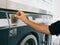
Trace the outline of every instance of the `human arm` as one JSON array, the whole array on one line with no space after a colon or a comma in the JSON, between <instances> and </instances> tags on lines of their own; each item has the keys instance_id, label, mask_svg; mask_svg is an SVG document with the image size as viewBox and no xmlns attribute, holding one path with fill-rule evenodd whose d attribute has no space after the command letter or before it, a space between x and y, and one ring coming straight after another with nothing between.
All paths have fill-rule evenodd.
<instances>
[{"instance_id":1,"label":"human arm","mask_svg":"<svg viewBox=\"0 0 60 45\"><path fill-rule=\"evenodd\" d=\"M21 20L29 26L37 31L42 33L50 35L48 34L50 34L49 27L48 25L38 24L34 22L28 20L26 17L25 13L21 11L20 11L16 13L16 18L17 18Z\"/></svg>"}]
</instances>

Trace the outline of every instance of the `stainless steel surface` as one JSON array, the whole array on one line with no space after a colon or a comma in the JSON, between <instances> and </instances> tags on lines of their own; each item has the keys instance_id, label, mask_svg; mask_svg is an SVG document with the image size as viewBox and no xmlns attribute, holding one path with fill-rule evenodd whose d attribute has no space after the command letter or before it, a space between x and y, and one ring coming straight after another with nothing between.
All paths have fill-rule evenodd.
<instances>
[{"instance_id":1,"label":"stainless steel surface","mask_svg":"<svg viewBox=\"0 0 60 45\"><path fill-rule=\"evenodd\" d=\"M4 26L6 27L0 27L0 31L1 30L9 28L9 26Z\"/></svg>"},{"instance_id":2,"label":"stainless steel surface","mask_svg":"<svg viewBox=\"0 0 60 45\"><path fill-rule=\"evenodd\" d=\"M47 40L46 44L47 42L47 45L52 45L52 35L48 35Z\"/></svg>"}]
</instances>

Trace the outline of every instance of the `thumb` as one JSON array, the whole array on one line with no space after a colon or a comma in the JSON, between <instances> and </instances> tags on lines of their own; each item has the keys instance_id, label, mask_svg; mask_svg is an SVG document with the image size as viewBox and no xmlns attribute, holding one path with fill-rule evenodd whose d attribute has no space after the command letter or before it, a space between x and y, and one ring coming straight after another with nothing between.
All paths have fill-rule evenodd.
<instances>
[{"instance_id":1,"label":"thumb","mask_svg":"<svg viewBox=\"0 0 60 45\"><path fill-rule=\"evenodd\" d=\"M19 16L17 15L14 16L18 19L19 19Z\"/></svg>"}]
</instances>

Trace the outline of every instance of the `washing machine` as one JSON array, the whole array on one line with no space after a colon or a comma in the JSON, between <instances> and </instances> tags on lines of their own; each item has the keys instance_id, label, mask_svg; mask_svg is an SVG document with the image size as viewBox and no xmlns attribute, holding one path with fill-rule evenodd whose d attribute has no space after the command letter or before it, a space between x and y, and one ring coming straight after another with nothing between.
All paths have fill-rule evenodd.
<instances>
[{"instance_id":1,"label":"washing machine","mask_svg":"<svg viewBox=\"0 0 60 45\"><path fill-rule=\"evenodd\" d=\"M17 10L11 10L11 9L0 9L0 45L47 45L47 43L46 42L48 42L47 40L51 40L51 38L48 39L48 37L44 35L46 35L36 31L33 28L30 27L20 20L18 20L16 23L12 24L11 21L10 17L11 15L15 15L16 14ZM41 19L42 16L39 16L40 15L40 13L28 12L27 11L24 11L25 12L28 19L31 21L36 22L36 23L40 23L38 20L41 20L41 22L43 21ZM44 24L44 23L41 23L41 24ZM50 43L50 41L49 42ZM42 15L42 14L41 15ZM51 36L50 37L51 37ZM50 45L50 44L49 45Z\"/></svg>"}]
</instances>

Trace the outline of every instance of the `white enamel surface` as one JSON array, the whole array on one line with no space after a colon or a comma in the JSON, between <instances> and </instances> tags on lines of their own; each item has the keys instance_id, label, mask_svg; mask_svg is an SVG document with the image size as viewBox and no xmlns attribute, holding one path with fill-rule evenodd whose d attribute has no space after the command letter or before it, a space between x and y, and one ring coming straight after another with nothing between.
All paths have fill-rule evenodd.
<instances>
[{"instance_id":1,"label":"white enamel surface","mask_svg":"<svg viewBox=\"0 0 60 45\"><path fill-rule=\"evenodd\" d=\"M34 7L39 9L43 9L48 11L51 11L52 12L53 9L52 8L53 7L53 4L52 4L53 1L50 1L50 0L48 1L48 0L7 0L11 2L15 2L15 3L23 4L31 7ZM16 4L13 4L14 6L11 6L14 7L15 9L17 9L17 7L20 7L20 6L18 6L16 7ZM21 8L18 8L21 9ZM9 5L10 6L10 5ZM22 8L23 8L23 7ZM25 7L26 8L26 7ZM28 8L27 8L28 9ZM30 8L29 9L30 9Z\"/></svg>"},{"instance_id":2,"label":"white enamel surface","mask_svg":"<svg viewBox=\"0 0 60 45\"><path fill-rule=\"evenodd\" d=\"M26 26L26 24L20 20L17 21L17 26Z\"/></svg>"},{"instance_id":3,"label":"white enamel surface","mask_svg":"<svg viewBox=\"0 0 60 45\"><path fill-rule=\"evenodd\" d=\"M32 12L37 12L38 14L39 10L40 9L30 6L31 5L27 5L20 3L13 1L8 1L10 0L7 1L8 5L7 3L7 9L11 9L20 10Z\"/></svg>"},{"instance_id":4,"label":"white enamel surface","mask_svg":"<svg viewBox=\"0 0 60 45\"><path fill-rule=\"evenodd\" d=\"M2 27L9 26L8 21L7 19L0 19L0 27Z\"/></svg>"},{"instance_id":5,"label":"white enamel surface","mask_svg":"<svg viewBox=\"0 0 60 45\"><path fill-rule=\"evenodd\" d=\"M8 0L0 0L0 8L6 8L7 4L6 5L7 1Z\"/></svg>"}]
</instances>

